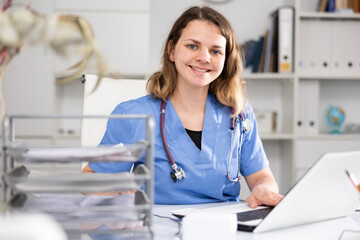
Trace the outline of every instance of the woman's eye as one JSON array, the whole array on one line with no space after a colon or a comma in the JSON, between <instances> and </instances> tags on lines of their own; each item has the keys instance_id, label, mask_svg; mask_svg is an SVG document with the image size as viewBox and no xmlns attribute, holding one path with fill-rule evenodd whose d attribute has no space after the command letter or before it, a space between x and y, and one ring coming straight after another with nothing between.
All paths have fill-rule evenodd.
<instances>
[{"instance_id":1,"label":"woman's eye","mask_svg":"<svg viewBox=\"0 0 360 240\"><path fill-rule=\"evenodd\" d=\"M211 53L215 55L219 55L222 53L218 50L212 50Z\"/></svg>"},{"instance_id":2,"label":"woman's eye","mask_svg":"<svg viewBox=\"0 0 360 240\"><path fill-rule=\"evenodd\" d=\"M197 46L194 44L188 44L187 46L191 49L197 49Z\"/></svg>"}]
</instances>

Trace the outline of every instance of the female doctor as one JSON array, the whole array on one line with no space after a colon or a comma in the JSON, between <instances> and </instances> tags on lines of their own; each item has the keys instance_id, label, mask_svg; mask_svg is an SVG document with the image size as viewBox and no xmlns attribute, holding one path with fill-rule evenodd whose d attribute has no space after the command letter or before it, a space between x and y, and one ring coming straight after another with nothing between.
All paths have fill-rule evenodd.
<instances>
[{"instance_id":1,"label":"female doctor","mask_svg":"<svg viewBox=\"0 0 360 240\"><path fill-rule=\"evenodd\" d=\"M190 204L237 200L240 192L239 174L243 175L252 193L246 200L251 208L263 204L275 206L283 198L278 193L278 187L273 176L257 130L256 120L251 106L244 101L245 82L241 77L243 65L232 28L224 16L210 7L191 7L176 20L168 36L164 50L161 70L153 74L148 80L147 89L149 95L133 100L121 103L116 107L112 114L151 114L155 120L155 204ZM120 120L110 119L101 144L130 144L144 138L144 123L139 120ZM112 173L131 170L131 163L107 163L90 163L85 167L84 172L93 172Z\"/></svg>"}]
</instances>

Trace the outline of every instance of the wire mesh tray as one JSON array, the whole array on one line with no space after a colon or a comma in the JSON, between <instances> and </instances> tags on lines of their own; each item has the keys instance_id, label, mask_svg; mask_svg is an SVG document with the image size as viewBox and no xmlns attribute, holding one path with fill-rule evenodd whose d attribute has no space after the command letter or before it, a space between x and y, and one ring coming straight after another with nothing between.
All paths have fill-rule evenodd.
<instances>
[{"instance_id":1,"label":"wire mesh tray","mask_svg":"<svg viewBox=\"0 0 360 240\"><path fill-rule=\"evenodd\" d=\"M50 193L83 192L120 192L140 189L143 181L151 178L150 171L141 163L134 171L133 173L126 172L116 173L63 173L34 172L30 173L24 166L17 167L8 173L4 174L4 178L13 189L20 192L45 192Z\"/></svg>"},{"instance_id":2,"label":"wire mesh tray","mask_svg":"<svg viewBox=\"0 0 360 240\"><path fill-rule=\"evenodd\" d=\"M112 196L92 195L68 194L45 194L19 193L14 196L9 203L13 211L22 212L39 212L49 214L61 224L69 236L69 239L80 239L79 236L82 232L96 236L104 235L105 236L150 236L149 229L143 227L147 225L147 220L145 216L145 211L151 208L151 202L143 190L139 190L134 193L124 194Z\"/></svg>"},{"instance_id":3,"label":"wire mesh tray","mask_svg":"<svg viewBox=\"0 0 360 240\"><path fill-rule=\"evenodd\" d=\"M143 190L138 190L135 192L113 195L93 195L45 193L18 193L13 196L9 203L9 206L18 211L39 212L50 214L59 220L63 219L68 221L74 219L82 219L88 221L104 221L124 219L127 213L141 213L151 207L151 202ZM138 220L138 217L129 217L128 220Z\"/></svg>"},{"instance_id":4,"label":"wire mesh tray","mask_svg":"<svg viewBox=\"0 0 360 240\"><path fill-rule=\"evenodd\" d=\"M86 161L90 162L109 161L127 161L125 162L133 161L131 162L138 161L142 155L147 145L144 140L131 145L126 145L120 144L112 146L87 147L49 148L29 147L24 142L14 142L9 148L9 153L16 161L21 162L33 163L52 162L64 163L69 162L73 162Z\"/></svg>"},{"instance_id":5,"label":"wire mesh tray","mask_svg":"<svg viewBox=\"0 0 360 240\"><path fill-rule=\"evenodd\" d=\"M113 225L109 225L105 223L103 225L97 226L93 229L86 226L80 226L79 228L75 228L66 224L67 225L62 225L67 235L69 240L89 239L93 239L106 240L147 240L154 239L152 230L148 228L135 226L135 228L133 223L126 223L124 224L120 223L120 228L113 228ZM87 237L81 237L85 235Z\"/></svg>"}]
</instances>

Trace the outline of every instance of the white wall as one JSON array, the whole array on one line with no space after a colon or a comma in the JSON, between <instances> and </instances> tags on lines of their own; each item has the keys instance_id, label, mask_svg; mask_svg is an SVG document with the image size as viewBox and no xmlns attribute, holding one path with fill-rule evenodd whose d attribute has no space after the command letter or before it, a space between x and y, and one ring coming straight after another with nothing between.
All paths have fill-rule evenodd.
<instances>
[{"instance_id":1,"label":"white wall","mask_svg":"<svg viewBox=\"0 0 360 240\"><path fill-rule=\"evenodd\" d=\"M40 44L34 47L23 46L17 56L15 56L4 75L3 80L3 91L6 107L6 112L9 114L55 114L54 97L55 90L54 79L52 74L51 57L46 46ZM52 1L34 0L31 6L35 9L42 13L47 14L51 13L53 6ZM39 124L37 128L37 133L43 134L47 134L51 133L51 124L45 124ZM19 131L28 134L34 133L33 131L24 125ZM28 5L29 1L21 0L15 2L20 4L22 2Z\"/></svg>"}]
</instances>

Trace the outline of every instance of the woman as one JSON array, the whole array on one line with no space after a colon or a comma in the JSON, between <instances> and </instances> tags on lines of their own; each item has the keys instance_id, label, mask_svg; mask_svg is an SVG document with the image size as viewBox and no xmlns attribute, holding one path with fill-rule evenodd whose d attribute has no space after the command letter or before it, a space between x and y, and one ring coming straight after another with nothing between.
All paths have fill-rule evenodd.
<instances>
[{"instance_id":1,"label":"woman","mask_svg":"<svg viewBox=\"0 0 360 240\"><path fill-rule=\"evenodd\" d=\"M251 190L251 196L246 200L251 208L263 204L275 206L283 198L278 193L278 187L269 168L269 164L257 131L256 120L252 109L245 101L244 95L245 83L241 76L243 66L233 31L228 21L221 14L209 7L191 7L177 19L170 32L165 45L161 69L150 77L147 84L149 95L119 104L112 114L151 114L155 120L155 204L189 204L237 200L240 192L240 184L237 177L239 151L241 156L240 170ZM137 139L144 139L144 124L138 120L119 121L109 120L106 132L100 144L134 143ZM90 163L83 171L92 172L114 172L129 171L132 164L122 163ZM230 126L231 118L241 114L252 122L253 128L240 135L239 118L235 126L235 130L232 141ZM165 110L164 131L170 154L177 165L172 167L164 147L160 129L160 110L162 102ZM187 176L181 175L183 170Z\"/></svg>"}]
</instances>

